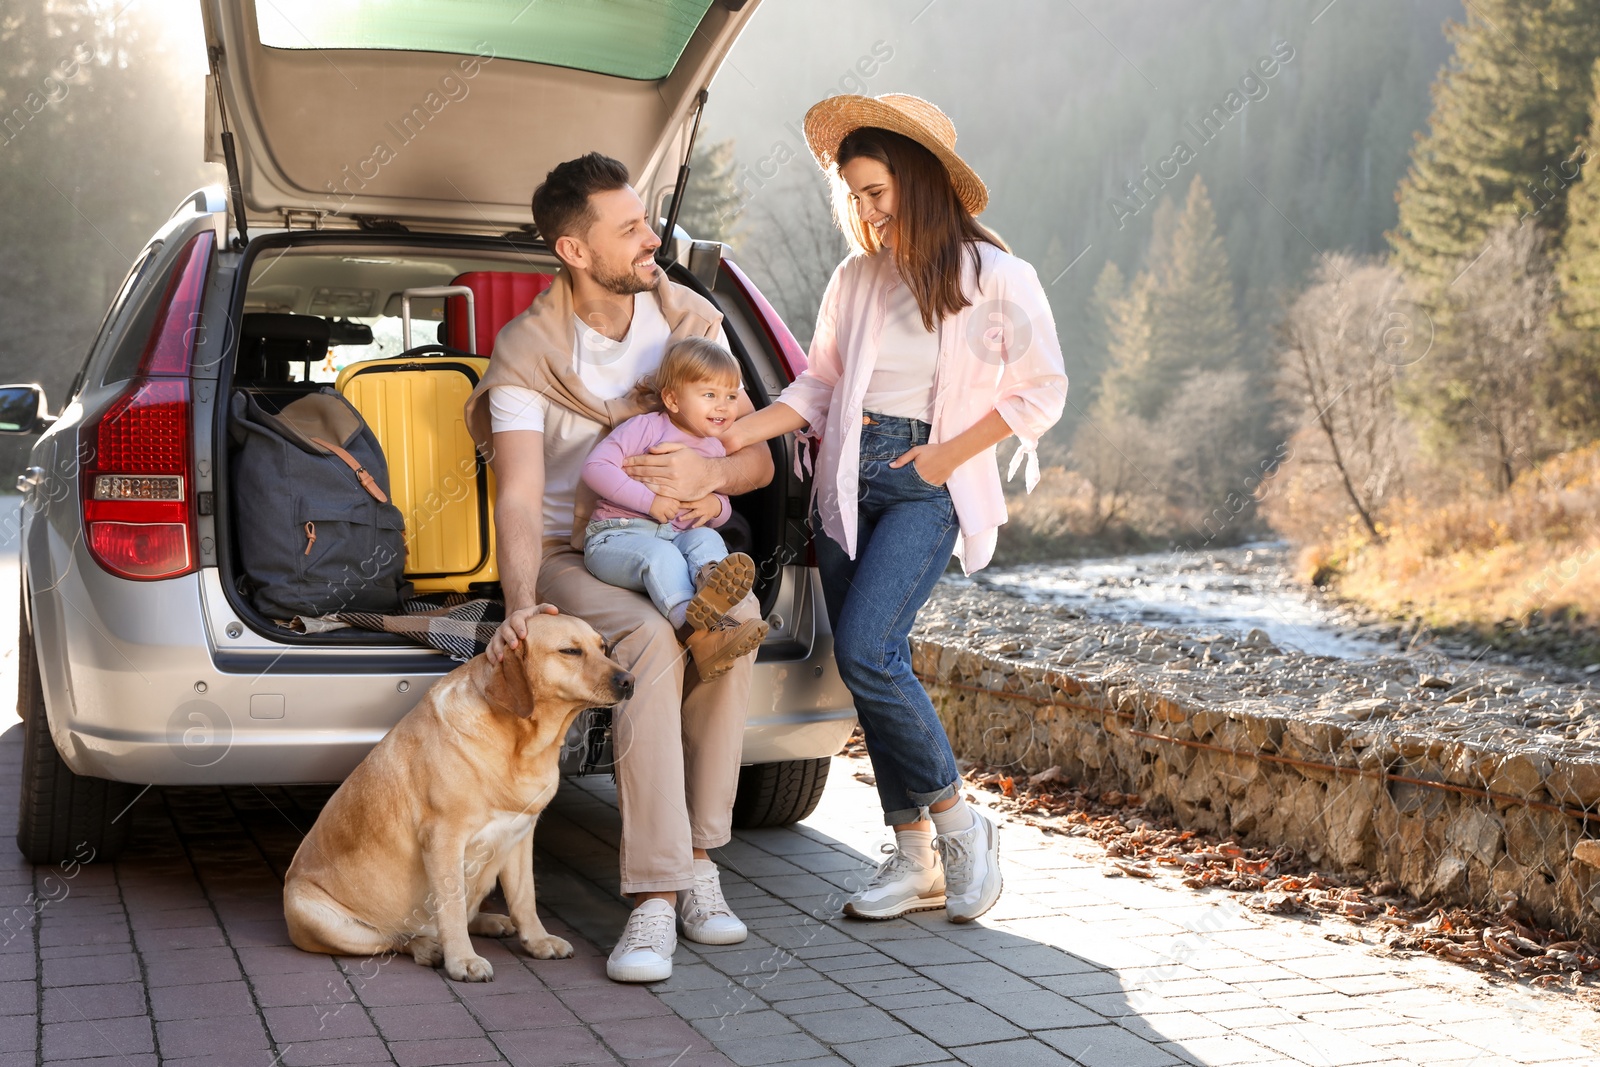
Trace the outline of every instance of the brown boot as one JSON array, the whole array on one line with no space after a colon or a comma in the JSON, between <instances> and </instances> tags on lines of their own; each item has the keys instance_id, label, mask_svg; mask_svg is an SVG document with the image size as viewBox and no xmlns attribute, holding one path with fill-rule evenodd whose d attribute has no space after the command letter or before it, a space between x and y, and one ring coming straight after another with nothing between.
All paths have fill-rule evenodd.
<instances>
[{"instance_id":1,"label":"brown boot","mask_svg":"<svg viewBox=\"0 0 1600 1067\"><path fill-rule=\"evenodd\" d=\"M696 629L687 639L686 644L702 680L710 680L725 674L740 657L753 653L765 638L769 628L766 622L758 620L742 621L723 615L711 628Z\"/></svg>"},{"instance_id":2,"label":"brown boot","mask_svg":"<svg viewBox=\"0 0 1600 1067\"><path fill-rule=\"evenodd\" d=\"M744 553L735 552L721 560L704 566L696 580L697 592L686 608L687 620L695 631L706 631L716 626L729 611L750 593L756 574L753 558Z\"/></svg>"}]
</instances>

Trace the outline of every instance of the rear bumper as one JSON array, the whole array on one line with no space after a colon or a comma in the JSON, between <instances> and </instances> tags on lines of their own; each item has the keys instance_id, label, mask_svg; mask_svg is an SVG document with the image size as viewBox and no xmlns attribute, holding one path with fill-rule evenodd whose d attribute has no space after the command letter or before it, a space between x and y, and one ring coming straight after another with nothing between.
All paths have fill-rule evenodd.
<instances>
[{"instance_id":1,"label":"rear bumper","mask_svg":"<svg viewBox=\"0 0 1600 1067\"><path fill-rule=\"evenodd\" d=\"M132 582L108 576L67 545L57 543L49 554L79 557L53 584L42 584L29 566L31 611L52 735L67 764L79 774L142 784L183 785L334 782L342 780L436 680L456 666L442 655L408 647L320 648L287 646L250 631L229 609L214 568L164 582ZM756 663L743 756L747 763L830 756L840 750L855 721L850 698L838 676L825 623L809 640L779 647ZM781 658L784 646L794 650L795 658Z\"/></svg>"}]
</instances>

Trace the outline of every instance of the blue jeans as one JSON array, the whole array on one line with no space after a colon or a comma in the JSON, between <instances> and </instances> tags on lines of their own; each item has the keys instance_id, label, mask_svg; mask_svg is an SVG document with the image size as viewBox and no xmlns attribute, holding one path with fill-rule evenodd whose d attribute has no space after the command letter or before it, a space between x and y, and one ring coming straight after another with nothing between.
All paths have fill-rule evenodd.
<instances>
[{"instance_id":1,"label":"blue jeans","mask_svg":"<svg viewBox=\"0 0 1600 1067\"><path fill-rule=\"evenodd\" d=\"M930 426L920 421L868 413L875 424L862 426L855 560L851 560L813 516L815 549L841 677L853 696L888 826L925 818L923 808L955 795L958 773L949 740L922 685L911 672L909 631L949 560L960 529L948 490L925 481L910 463L895 470L887 464L913 446L928 443Z\"/></svg>"},{"instance_id":2,"label":"blue jeans","mask_svg":"<svg viewBox=\"0 0 1600 1067\"><path fill-rule=\"evenodd\" d=\"M621 518L592 521L586 528L584 560L587 570L601 581L617 587L647 593L658 610L676 626L685 625L687 605L696 593L695 578L704 565L725 559L728 552L719 532L707 526L678 531L669 523L657 523L648 519Z\"/></svg>"}]
</instances>

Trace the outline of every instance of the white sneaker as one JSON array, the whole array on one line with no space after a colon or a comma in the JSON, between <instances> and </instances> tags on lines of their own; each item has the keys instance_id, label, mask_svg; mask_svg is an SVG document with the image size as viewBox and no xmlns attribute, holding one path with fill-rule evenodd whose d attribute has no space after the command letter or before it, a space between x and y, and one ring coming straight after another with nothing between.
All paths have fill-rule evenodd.
<instances>
[{"instance_id":1,"label":"white sneaker","mask_svg":"<svg viewBox=\"0 0 1600 1067\"><path fill-rule=\"evenodd\" d=\"M937 864L926 868L894 844L885 844L881 850L889 855L881 865L867 887L850 898L843 907L844 914L857 918L873 920L893 919L913 911L934 910L946 906L945 877Z\"/></svg>"},{"instance_id":2,"label":"white sneaker","mask_svg":"<svg viewBox=\"0 0 1600 1067\"><path fill-rule=\"evenodd\" d=\"M677 911L682 933L688 939L702 944L727 945L743 942L748 936L747 926L732 912L722 893L718 868L713 861L696 859L694 863L695 882L691 888L679 892Z\"/></svg>"},{"instance_id":3,"label":"white sneaker","mask_svg":"<svg viewBox=\"0 0 1600 1067\"><path fill-rule=\"evenodd\" d=\"M947 917L957 923L971 922L989 910L999 898L1002 888L1002 877L999 864L999 834L996 825L978 811L972 810L973 825L964 831L936 836L932 845L940 855L947 888Z\"/></svg>"},{"instance_id":4,"label":"white sneaker","mask_svg":"<svg viewBox=\"0 0 1600 1067\"><path fill-rule=\"evenodd\" d=\"M666 980L672 974L672 957L677 944L673 906L661 898L651 898L635 908L630 915L622 935L607 961L606 971L609 978L619 982L654 982Z\"/></svg>"}]
</instances>

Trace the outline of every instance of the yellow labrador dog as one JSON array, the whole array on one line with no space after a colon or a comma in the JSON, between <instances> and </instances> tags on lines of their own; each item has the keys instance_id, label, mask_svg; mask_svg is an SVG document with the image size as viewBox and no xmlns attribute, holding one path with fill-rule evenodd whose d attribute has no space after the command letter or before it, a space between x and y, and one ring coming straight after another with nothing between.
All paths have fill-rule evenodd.
<instances>
[{"instance_id":1,"label":"yellow labrador dog","mask_svg":"<svg viewBox=\"0 0 1600 1067\"><path fill-rule=\"evenodd\" d=\"M595 629L570 615L540 615L529 621L526 638L496 666L482 654L445 676L373 749L331 798L293 858L283 889L287 924L294 945L309 952L364 956L408 949L418 964L443 967L457 981L492 980L492 965L474 952L468 933L499 937L516 933L523 948L536 959L571 956L572 945L546 931L536 913L532 863L534 822L559 785L558 755L568 727L582 708L613 705L631 696L634 678L608 657ZM509 905L509 917L478 910L498 879Z\"/></svg>"}]
</instances>

